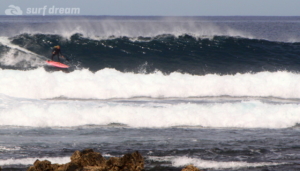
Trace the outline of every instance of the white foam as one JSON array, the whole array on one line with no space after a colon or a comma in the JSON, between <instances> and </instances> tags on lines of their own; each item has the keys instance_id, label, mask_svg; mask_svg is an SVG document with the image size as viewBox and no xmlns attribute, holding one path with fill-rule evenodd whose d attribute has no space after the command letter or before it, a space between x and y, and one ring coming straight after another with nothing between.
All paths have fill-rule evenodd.
<instances>
[{"instance_id":1,"label":"white foam","mask_svg":"<svg viewBox=\"0 0 300 171\"><path fill-rule=\"evenodd\" d=\"M173 73L169 75L164 75L160 72L149 74L122 73L113 69L104 69L95 73L85 70L78 70L70 73L58 72L49 73L40 68L35 70L26 71L12 70L0 70L0 125L32 126L36 127L53 126L75 126L91 124L100 125L106 125L112 123L121 123L133 127L168 127L185 125L190 126L219 127L264 128L285 128L294 126L300 122L300 108L298 104L268 104L257 101L247 101L240 103L215 103L191 104L187 103L165 104L114 103L97 101L49 101L40 99L59 97L63 96L71 98L94 99L127 98L142 96L157 98L172 97L183 98L197 96L220 96L224 95L235 96L250 96L290 98L300 98L300 74L285 72L264 72L255 74L217 75L208 75L200 76L177 73Z\"/></svg>"},{"instance_id":2,"label":"white foam","mask_svg":"<svg viewBox=\"0 0 300 171\"><path fill-rule=\"evenodd\" d=\"M111 123L119 123L138 128L142 127L157 128L161 128L177 126L198 126L220 128L236 127L241 128L288 128L300 123L300 105L296 104L267 104L257 101L250 101L238 103L209 103L197 104L183 103L175 104L153 103L135 103L87 101L58 101L15 99L3 96L0 98L0 125L3 126L7 125L18 126L45 127L68 127L86 125L107 125Z\"/></svg>"},{"instance_id":3,"label":"white foam","mask_svg":"<svg viewBox=\"0 0 300 171\"><path fill-rule=\"evenodd\" d=\"M46 157L44 158L27 158L15 159L13 158L4 160L0 160L0 164L1 166L10 165L33 165L33 164L37 159L41 161L46 160L50 161L53 164L57 163L58 164L64 164L70 162L70 157Z\"/></svg>"},{"instance_id":4,"label":"white foam","mask_svg":"<svg viewBox=\"0 0 300 171\"><path fill-rule=\"evenodd\" d=\"M63 97L89 99L93 98L98 99L121 98L127 98L140 96L153 97L181 97L221 96L225 95L232 96L248 96L290 98L300 98L300 74L291 73L282 71L274 72L264 72L253 74L222 75L210 74L202 76L183 74L175 72L168 75L164 75L160 72L149 74L124 73L111 69L104 69L94 73L87 70L77 70L71 73L57 72L50 73L41 68L29 71L7 70L0 70L0 94L3 94L14 97L39 99L46 98Z\"/></svg>"},{"instance_id":5,"label":"white foam","mask_svg":"<svg viewBox=\"0 0 300 171\"><path fill-rule=\"evenodd\" d=\"M26 49L14 44L12 44L8 38L9 37L0 37L0 42L1 44L11 48L14 49L16 49L25 53L38 56L38 55Z\"/></svg>"},{"instance_id":6,"label":"white foam","mask_svg":"<svg viewBox=\"0 0 300 171\"><path fill-rule=\"evenodd\" d=\"M235 169L249 167L269 166L278 165L282 164L284 163L279 163L261 162L257 162L253 163L234 161L224 162L216 161L212 161L204 160L196 158L182 157L177 157L172 160L172 165L176 167L182 167L191 164L199 168L203 168L222 169L228 169L230 168Z\"/></svg>"},{"instance_id":7,"label":"white foam","mask_svg":"<svg viewBox=\"0 0 300 171\"><path fill-rule=\"evenodd\" d=\"M0 152L3 151L17 151L21 149L21 148L16 146L14 147L10 147L0 146Z\"/></svg>"},{"instance_id":8,"label":"white foam","mask_svg":"<svg viewBox=\"0 0 300 171\"><path fill-rule=\"evenodd\" d=\"M7 66L11 66L28 67L35 67L42 66L45 64L45 60L46 58L37 54L34 53L26 49L13 44L10 41L7 37L0 37L0 44L10 48L10 49L6 54L2 54L0 57L0 64Z\"/></svg>"}]
</instances>

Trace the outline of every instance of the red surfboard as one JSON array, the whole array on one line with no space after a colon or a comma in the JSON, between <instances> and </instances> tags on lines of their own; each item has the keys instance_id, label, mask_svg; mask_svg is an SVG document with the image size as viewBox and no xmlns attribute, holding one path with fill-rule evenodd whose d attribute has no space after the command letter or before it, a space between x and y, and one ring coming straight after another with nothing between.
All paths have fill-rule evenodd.
<instances>
[{"instance_id":1,"label":"red surfboard","mask_svg":"<svg viewBox=\"0 0 300 171\"><path fill-rule=\"evenodd\" d=\"M49 60L45 61L50 65L61 68L69 68L69 66L62 63Z\"/></svg>"}]
</instances>

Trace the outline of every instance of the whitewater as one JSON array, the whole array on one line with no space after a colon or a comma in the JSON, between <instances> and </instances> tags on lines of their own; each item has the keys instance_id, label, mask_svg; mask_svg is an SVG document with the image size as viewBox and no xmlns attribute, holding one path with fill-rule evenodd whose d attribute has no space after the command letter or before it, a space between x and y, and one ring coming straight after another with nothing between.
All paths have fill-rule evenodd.
<instances>
[{"instance_id":1,"label":"whitewater","mask_svg":"<svg viewBox=\"0 0 300 171\"><path fill-rule=\"evenodd\" d=\"M287 128L295 126L300 122L300 108L299 104L281 104L263 103L259 101L238 101L228 102L210 103L204 100L157 100L149 99L143 100L139 99L125 100L97 101L65 100L39 100L12 98L2 96L0 109L1 113L1 118L0 125L5 126L55 127L70 127L88 125L107 125L117 123L125 126L141 128L153 128L178 127L182 126L189 127L201 127L230 128L234 127L243 128Z\"/></svg>"},{"instance_id":2,"label":"whitewater","mask_svg":"<svg viewBox=\"0 0 300 171\"><path fill-rule=\"evenodd\" d=\"M264 72L253 74L220 75L212 74L201 76L179 73L177 72L166 75L159 72L148 74L124 73L111 69L104 69L93 73L85 69L76 71L70 73L58 72L49 73L42 68L28 71L8 70L0 70L0 84L1 88L0 93L8 96L24 98L33 98L40 99L62 97L70 98L91 99L131 98L136 97L167 98L177 97L175 98L201 97L212 97L225 96L240 97L244 96L251 97L268 97L292 99L300 99L300 94L299 85L300 75L295 73L280 71L274 73Z\"/></svg>"}]
</instances>

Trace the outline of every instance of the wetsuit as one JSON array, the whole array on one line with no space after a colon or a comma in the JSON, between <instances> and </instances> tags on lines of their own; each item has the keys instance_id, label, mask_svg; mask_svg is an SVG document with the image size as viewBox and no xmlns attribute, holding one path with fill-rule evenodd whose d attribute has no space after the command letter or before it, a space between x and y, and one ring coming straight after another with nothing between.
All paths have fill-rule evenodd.
<instances>
[{"instance_id":1,"label":"wetsuit","mask_svg":"<svg viewBox=\"0 0 300 171\"><path fill-rule=\"evenodd\" d=\"M60 60L59 59L59 55L61 55L62 56L60 48L54 48L52 52L51 60L52 59L53 61L53 58L56 54L59 62Z\"/></svg>"}]
</instances>

